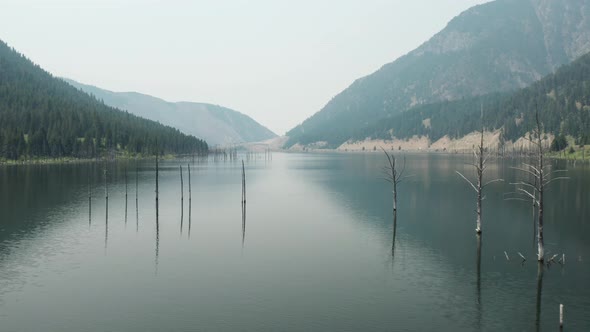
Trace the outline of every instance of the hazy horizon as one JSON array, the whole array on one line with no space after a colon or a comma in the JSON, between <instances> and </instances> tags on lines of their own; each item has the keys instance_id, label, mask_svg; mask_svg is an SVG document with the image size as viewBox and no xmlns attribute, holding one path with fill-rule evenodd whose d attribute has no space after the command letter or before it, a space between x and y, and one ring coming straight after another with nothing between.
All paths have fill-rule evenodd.
<instances>
[{"instance_id":1,"label":"hazy horizon","mask_svg":"<svg viewBox=\"0 0 590 332\"><path fill-rule=\"evenodd\" d=\"M55 76L68 78L82 83L117 92L132 91L150 95L172 102L185 101L209 103L231 108L248 115L280 136L321 109L327 102L358 78L365 76L417 47L443 28L451 19L470 7L488 0L434 1L326 1L319 4L312 1L302 1L295 4L285 1L235 1L230 4L211 1L83 1L61 0L51 2L26 0L22 1L8 1L0 14L1 39Z\"/></svg>"}]
</instances>

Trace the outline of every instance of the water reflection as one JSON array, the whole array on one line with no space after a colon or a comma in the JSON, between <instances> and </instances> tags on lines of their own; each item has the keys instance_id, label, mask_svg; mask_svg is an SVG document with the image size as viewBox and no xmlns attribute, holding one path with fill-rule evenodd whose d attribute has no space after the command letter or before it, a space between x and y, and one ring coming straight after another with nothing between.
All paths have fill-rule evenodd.
<instances>
[{"instance_id":1,"label":"water reflection","mask_svg":"<svg viewBox=\"0 0 590 332\"><path fill-rule=\"evenodd\" d=\"M308 318L320 324L287 322L310 328L326 327L358 329L372 319L382 322L374 329L387 329L386 325L401 329L429 330L438 325L443 330L531 330L543 328L556 324L556 314L540 323L540 314L546 314L553 305L541 309L541 284L534 285L535 266L529 262L522 270L518 264L491 263L491 256L518 250L529 256L531 206L516 207L505 205L490 192L491 199L500 208L492 212L486 251L487 260L482 263L482 239L477 237L475 270L473 264L473 234L469 226L470 216L461 205L465 197L452 179L431 166L431 192L427 192L420 177L406 186L400 199L400 243L397 243L397 216L392 214L389 195L376 195L389 189L374 174L379 162L349 169L338 162L335 167L286 171L278 159L273 170L252 170L250 174L251 213L256 212L256 226L266 231L249 233L248 264L240 264L235 229L235 205L239 167L200 168L199 188L196 192L199 241L178 241L178 166L161 169L162 221L157 206L156 235L150 226L137 236L128 231L122 234L118 223L123 215L122 203L110 208L116 223L108 230L109 210L105 215L105 229L93 227L88 232L85 220L87 173L77 174L75 166L66 166L49 174L40 167L33 181L38 187L23 188L23 177L16 177L10 195L3 194L2 238L19 230L27 236L15 235L2 243L3 255L11 251L9 263L19 268L27 264L22 257L45 257L35 253L58 252L43 263L48 269L71 271L70 261L77 265L82 280L94 280L98 258L103 267L101 274L114 281L87 291L92 298L101 298L103 293L137 307L138 313L147 314L160 307L162 317L175 317L204 329L222 329L210 320L198 322L181 308L197 306L209 315L225 315L211 309L243 300L232 295L257 291L273 305L254 309L269 311L265 318L248 311L257 321L226 321L233 328L260 329L259 319L268 319L277 327L288 313L301 308L304 301L331 299L321 306L309 308ZM561 276L548 275L544 301L559 296L581 308L589 292L575 288L587 267L576 259L588 253L584 238L588 209L575 210L589 196L573 181L554 192L568 197L564 208L555 207L555 215L570 211L559 226L560 237L551 249L562 248L572 259L571 270ZM26 281L22 306L17 305L18 294L5 301L1 311L13 314L24 307L35 305L34 298L24 300L35 281L49 285L43 290L49 292L61 285L50 281L51 273L31 263L28 274L20 272L15 279ZM152 159L144 168L142 219L150 225L155 220L148 202L153 198L153 163ZM396 258L390 289L357 280L381 280L382 258L389 259L389 246ZM94 201L100 203L102 191L102 165L97 162L89 188L94 186ZM115 196L123 190L123 171L114 171L109 183ZM57 250L31 251L30 247L44 249L44 244L73 238L82 237ZM165 292L184 302L166 309L156 297ZM582 331L588 322L580 308L570 320ZM75 294L60 304L69 309L88 299ZM159 269L160 226L165 247L161 275ZM107 316L118 316L102 303L90 304L89 310L104 309ZM339 317L345 314L359 319L328 323L323 317ZM301 249L301 240L318 246L311 255ZM246 209L242 206L242 250L245 246ZM291 205L294 198L311 207L294 212ZM429 325L409 318L420 309ZM408 208L413 194L424 202L415 209ZM192 208L189 190L188 236L191 232ZM252 278L235 279L237 266ZM138 229L138 183L136 170L136 233ZM88 213L101 222L100 209L92 211L89 200ZM108 256L102 257L102 237L110 248ZM156 287L142 287L153 280L153 269L158 274ZM285 256L294 258L296 269L283 262ZM187 278L180 279L167 271L170 267ZM289 187L293 194L278 195L279 189ZM129 321L117 321L113 327L134 325ZM483 319L483 291L486 295L486 319ZM17 209L10 204L17 195L21 198ZM67 207L63 214L47 214L48 206L53 213ZM26 213L32 210L42 217L35 219ZM0 194L8 192L6 185L2 182ZM321 262L331 263L324 268L317 273ZM67 180L67 188L54 179ZM367 300L375 304L365 312ZM146 326L133 326L128 330L140 330ZM183 233L183 209L181 205L181 229ZM336 258L341 253L347 256L344 261ZM482 279L483 268L486 273L486 285ZM314 293L323 294L323 298L314 298ZM537 303L531 298L536 289ZM117 281L117 275L130 276ZM564 284L566 295L559 295ZM336 227L347 232L332 232ZM196 264L181 264L192 259ZM260 207L262 201L273 205ZM201 265L210 268L204 274ZM295 298L287 304L283 298ZM86 250L91 243L96 250ZM363 265L360 273L355 265ZM10 220L20 221L12 226ZM353 160L360 156L344 157ZM348 303L345 309L339 303Z\"/></svg>"},{"instance_id":2,"label":"water reflection","mask_svg":"<svg viewBox=\"0 0 590 332\"><path fill-rule=\"evenodd\" d=\"M108 190L108 172L106 160L105 159L104 166L104 176L105 196L105 251L106 251L108 243L108 205L109 201Z\"/></svg>"},{"instance_id":3,"label":"water reflection","mask_svg":"<svg viewBox=\"0 0 590 332\"><path fill-rule=\"evenodd\" d=\"M139 221L138 216L138 176L139 172L137 162L137 157L136 160L136 169L135 173L136 177L135 178L136 182L135 191L136 195L135 199L136 215L136 234L138 231L138 224L139 226L138 219Z\"/></svg>"},{"instance_id":4,"label":"water reflection","mask_svg":"<svg viewBox=\"0 0 590 332\"><path fill-rule=\"evenodd\" d=\"M192 195L191 178L191 165L189 164L187 165L188 175L188 181L189 201L189 211L188 230L188 236L190 239L191 221L192 199ZM193 161L194 164L194 154L192 159Z\"/></svg>"},{"instance_id":5,"label":"water reflection","mask_svg":"<svg viewBox=\"0 0 590 332\"><path fill-rule=\"evenodd\" d=\"M92 164L90 164L87 171L88 173L88 208L89 208L88 212L89 224L89 228L91 225L91 213L92 209L91 198L92 194L91 175L92 171L91 173Z\"/></svg>"},{"instance_id":6,"label":"water reflection","mask_svg":"<svg viewBox=\"0 0 590 332\"><path fill-rule=\"evenodd\" d=\"M183 228L183 217L184 215L183 204L181 200L181 210L180 227L180 233L182 236Z\"/></svg>"},{"instance_id":7,"label":"water reflection","mask_svg":"<svg viewBox=\"0 0 590 332\"><path fill-rule=\"evenodd\" d=\"M139 220L138 215L138 202L136 199L136 233L138 233Z\"/></svg>"},{"instance_id":8,"label":"water reflection","mask_svg":"<svg viewBox=\"0 0 590 332\"><path fill-rule=\"evenodd\" d=\"M184 206L184 195L183 180L183 176L182 165L179 165L180 176L181 190L181 201L180 199L181 211L180 230L180 234L182 235L183 230L183 226Z\"/></svg>"},{"instance_id":9,"label":"water reflection","mask_svg":"<svg viewBox=\"0 0 590 332\"><path fill-rule=\"evenodd\" d=\"M108 244L108 200L107 198L106 205L105 222L105 240L104 245L105 251L106 251Z\"/></svg>"},{"instance_id":10,"label":"water reflection","mask_svg":"<svg viewBox=\"0 0 590 332\"><path fill-rule=\"evenodd\" d=\"M243 249L245 241L246 223L246 203L244 200L241 205L242 205L242 249Z\"/></svg>"},{"instance_id":11,"label":"water reflection","mask_svg":"<svg viewBox=\"0 0 590 332\"><path fill-rule=\"evenodd\" d=\"M190 239L191 229L191 212L192 208L191 204L191 200L189 197L189 211L188 228L188 236Z\"/></svg>"},{"instance_id":12,"label":"water reflection","mask_svg":"<svg viewBox=\"0 0 590 332\"><path fill-rule=\"evenodd\" d=\"M536 304L536 312L535 325L536 331L540 331L541 304L542 300L543 277L544 273L544 266L542 262L538 262L537 277L537 281Z\"/></svg>"},{"instance_id":13,"label":"water reflection","mask_svg":"<svg viewBox=\"0 0 590 332\"><path fill-rule=\"evenodd\" d=\"M157 275L158 270L159 254L159 217L158 204L156 201L156 234L155 253L155 272Z\"/></svg>"},{"instance_id":14,"label":"water reflection","mask_svg":"<svg viewBox=\"0 0 590 332\"><path fill-rule=\"evenodd\" d=\"M481 262L482 242L482 238L481 234L476 234L477 243L476 264L476 309L477 325L479 329L481 329L482 311L481 288Z\"/></svg>"},{"instance_id":15,"label":"water reflection","mask_svg":"<svg viewBox=\"0 0 590 332\"><path fill-rule=\"evenodd\" d=\"M242 248L243 250L245 240L246 220L246 184L245 169L244 162L242 159L242 198L241 202L242 214Z\"/></svg>"},{"instance_id":16,"label":"water reflection","mask_svg":"<svg viewBox=\"0 0 590 332\"><path fill-rule=\"evenodd\" d=\"M396 233L397 225L397 211L394 210L393 213L393 227L392 246L391 248L392 252L392 256L394 256L395 248Z\"/></svg>"},{"instance_id":17,"label":"water reflection","mask_svg":"<svg viewBox=\"0 0 590 332\"><path fill-rule=\"evenodd\" d=\"M128 208L128 168L126 163L125 168L125 210L124 215L125 229L127 226Z\"/></svg>"},{"instance_id":18,"label":"water reflection","mask_svg":"<svg viewBox=\"0 0 590 332\"><path fill-rule=\"evenodd\" d=\"M128 199L127 194L126 192L125 199L125 203L124 220L125 228L127 227L128 211Z\"/></svg>"}]
</instances>

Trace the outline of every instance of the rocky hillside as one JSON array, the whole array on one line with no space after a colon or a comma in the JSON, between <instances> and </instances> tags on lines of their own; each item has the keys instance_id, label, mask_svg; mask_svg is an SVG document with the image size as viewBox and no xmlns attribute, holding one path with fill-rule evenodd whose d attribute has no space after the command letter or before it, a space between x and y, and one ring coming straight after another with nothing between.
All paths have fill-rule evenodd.
<instances>
[{"instance_id":1,"label":"rocky hillside","mask_svg":"<svg viewBox=\"0 0 590 332\"><path fill-rule=\"evenodd\" d=\"M555 1L551 0L498 0L470 8L449 22L445 28L417 49L391 63L385 65L373 74L356 80L352 85L335 97L320 111L286 134L289 138L287 146L298 144L311 144L335 147L347 140L360 128L372 125L419 105L445 100L452 100L494 92L508 91L527 86L553 71L559 66L570 62L590 50L590 0Z\"/></svg>"},{"instance_id":2,"label":"rocky hillside","mask_svg":"<svg viewBox=\"0 0 590 332\"><path fill-rule=\"evenodd\" d=\"M248 116L239 112L220 106L202 103L188 102L173 103L151 96L134 92L114 92L66 79L68 83L81 90L96 97L107 105L128 111L133 114L171 126L185 133L205 139L210 146L261 141L273 138L277 135Z\"/></svg>"},{"instance_id":3,"label":"rocky hillside","mask_svg":"<svg viewBox=\"0 0 590 332\"><path fill-rule=\"evenodd\" d=\"M360 129L346 145L367 141L380 140L384 141L422 139L423 148L433 146L437 141L454 140L463 138L474 132L481 130L482 126L489 132L497 132L500 140L515 142L530 133L536 125L535 113L538 113L546 133L552 136L571 136L577 145L590 144L590 52L570 64L562 66L553 74L547 76L528 87L509 93L495 93L447 102L441 102L419 106L370 126Z\"/></svg>"}]
</instances>

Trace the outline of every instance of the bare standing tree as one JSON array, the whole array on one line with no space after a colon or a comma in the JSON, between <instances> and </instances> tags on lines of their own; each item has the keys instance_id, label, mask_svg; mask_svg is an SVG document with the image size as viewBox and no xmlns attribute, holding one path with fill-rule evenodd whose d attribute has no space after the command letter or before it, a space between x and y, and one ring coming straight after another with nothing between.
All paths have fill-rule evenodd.
<instances>
[{"instance_id":1,"label":"bare standing tree","mask_svg":"<svg viewBox=\"0 0 590 332\"><path fill-rule=\"evenodd\" d=\"M393 212L396 213L397 211L397 187L400 182L405 178L403 174L405 170L405 157L403 163L401 171L396 164L397 161L394 155L389 153L382 147L381 148L388 159L388 163L383 170L385 174L385 180L391 183L393 187Z\"/></svg>"},{"instance_id":2,"label":"bare standing tree","mask_svg":"<svg viewBox=\"0 0 590 332\"><path fill-rule=\"evenodd\" d=\"M483 180L484 174L487 167L487 162L491 154L491 152L485 153L484 142L484 129L482 125L480 133L480 143L474 150L474 154L476 162L468 165L474 166L476 173L477 183L475 184L459 171L455 172L460 176L473 188L477 195L476 204L476 211L477 215L476 224L476 233L481 235L482 229L482 202L485 198L482 191L490 184L496 182L503 181L503 179L495 179L484 183Z\"/></svg>"},{"instance_id":3,"label":"bare standing tree","mask_svg":"<svg viewBox=\"0 0 590 332\"><path fill-rule=\"evenodd\" d=\"M523 163L523 167L514 167L514 169L523 173L534 180L522 180L511 184L516 186L515 197L509 199L525 200L527 201L532 200L537 209L537 258L540 262L544 261L544 239L543 235L544 201L544 194L547 187L550 183L559 180L568 179L567 177L553 176L561 171L551 171L551 164L546 162L542 142L543 132L537 110L535 116L536 122L536 126L530 140L533 145L534 153L535 165Z\"/></svg>"},{"instance_id":4,"label":"bare standing tree","mask_svg":"<svg viewBox=\"0 0 590 332\"><path fill-rule=\"evenodd\" d=\"M409 176L404 176L406 161L404 156L402 167L400 171L396 158L392 153L388 153L383 147L381 147L387 158L387 164L384 168L383 171L385 175L384 179L392 184L393 204L393 236L392 251L395 243L396 228L397 224L397 188L403 179L407 178Z\"/></svg>"}]
</instances>

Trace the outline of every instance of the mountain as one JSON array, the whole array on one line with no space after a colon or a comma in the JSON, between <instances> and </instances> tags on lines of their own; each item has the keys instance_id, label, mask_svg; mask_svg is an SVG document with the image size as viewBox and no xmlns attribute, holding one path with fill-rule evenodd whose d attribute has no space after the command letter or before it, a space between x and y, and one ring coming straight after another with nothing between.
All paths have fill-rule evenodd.
<instances>
[{"instance_id":1,"label":"mountain","mask_svg":"<svg viewBox=\"0 0 590 332\"><path fill-rule=\"evenodd\" d=\"M530 86L511 93L496 93L448 102L441 102L417 107L360 130L354 135L353 140L363 140L367 138L383 140L400 139L408 139L414 137L427 137L431 144L446 136L451 139L461 138L483 127L490 132L501 130L503 141L515 141L532 131L536 124L535 113L536 110L546 132L555 136L573 136L578 144L590 144L590 52L569 64L563 66L556 71ZM483 110L483 120L480 111Z\"/></svg>"},{"instance_id":2,"label":"mountain","mask_svg":"<svg viewBox=\"0 0 590 332\"><path fill-rule=\"evenodd\" d=\"M108 153L148 154L161 153L205 153L209 147L205 141L182 133L174 128L168 127L153 121L144 119L105 105L87 94L81 92L62 80L53 76L8 46L0 40L0 159L14 160L35 157L95 157Z\"/></svg>"},{"instance_id":3,"label":"mountain","mask_svg":"<svg viewBox=\"0 0 590 332\"><path fill-rule=\"evenodd\" d=\"M114 92L79 83L72 80L66 79L68 83L81 90L94 96L108 105L128 111L133 114L156 121L174 127L187 134L204 138L210 145L240 143L261 141L273 138L277 135L248 116L233 110L220 106L202 103L186 102L171 103L155 97L134 92Z\"/></svg>"},{"instance_id":4,"label":"mountain","mask_svg":"<svg viewBox=\"0 0 590 332\"><path fill-rule=\"evenodd\" d=\"M303 145L321 141L327 147L335 147L352 137L355 131L401 113L415 106L446 100L452 100L494 92L503 92L525 87L552 72L561 65L572 61L590 50L590 0L557 1L553 0L498 0L470 8L449 22L445 28L415 50L384 66L371 75L361 78L331 100L323 109L287 133L289 137L288 146L298 143Z\"/></svg>"}]
</instances>

